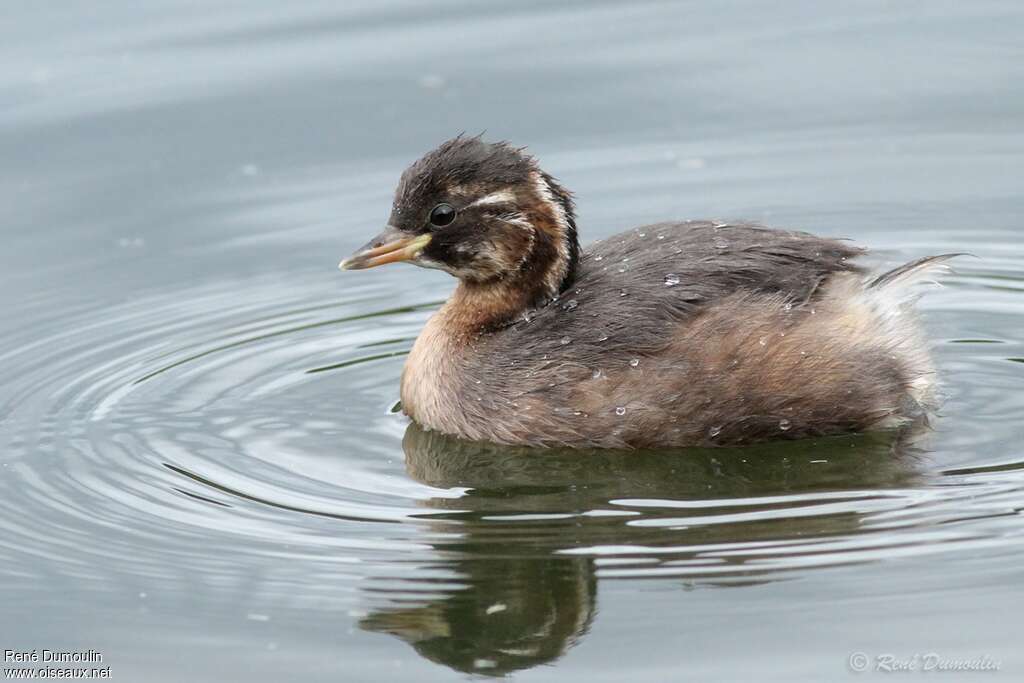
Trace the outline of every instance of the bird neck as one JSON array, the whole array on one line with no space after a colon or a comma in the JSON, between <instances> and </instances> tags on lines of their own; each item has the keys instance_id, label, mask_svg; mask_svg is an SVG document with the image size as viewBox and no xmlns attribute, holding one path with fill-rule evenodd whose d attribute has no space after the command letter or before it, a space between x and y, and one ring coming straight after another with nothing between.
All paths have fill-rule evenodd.
<instances>
[{"instance_id":1,"label":"bird neck","mask_svg":"<svg viewBox=\"0 0 1024 683\"><path fill-rule=\"evenodd\" d=\"M575 279L580 250L576 226L575 212L571 194L546 173L539 170L530 173L530 183L534 200L528 204L525 212L527 219L535 229L537 238L531 253L520 272L524 280L523 284L535 283L533 294L540 300L549 300L556 297L570 286Z\"/></svg>"}]
</instances>

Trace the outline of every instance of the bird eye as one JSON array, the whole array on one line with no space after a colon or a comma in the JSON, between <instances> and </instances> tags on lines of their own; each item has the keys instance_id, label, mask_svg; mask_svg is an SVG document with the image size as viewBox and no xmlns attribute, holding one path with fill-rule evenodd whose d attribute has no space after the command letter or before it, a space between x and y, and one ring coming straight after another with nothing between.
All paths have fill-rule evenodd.
<instances>
[{"instance_id":1,"label":"bird eye","mask_svg":"<svg viewBox=\"0 0 1024 683\"><path fill-rule=\"evenodd\" d=\"M429 217L429 221L433 226L438 227L446 226L452 223L456 216L456 210L449 204L442 203L434 207L430 213Z\"/></svg>"}]
</instances>

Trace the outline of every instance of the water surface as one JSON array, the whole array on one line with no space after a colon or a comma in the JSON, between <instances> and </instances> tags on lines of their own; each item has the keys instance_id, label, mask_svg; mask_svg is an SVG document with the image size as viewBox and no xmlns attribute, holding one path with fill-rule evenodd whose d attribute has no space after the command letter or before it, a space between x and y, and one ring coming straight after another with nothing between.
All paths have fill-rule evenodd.
<instances>
[{"instance_id":1,"label":"water surface","mask_svg":"<svg viewBox=\"0 0 1024 683\"><path fill-rule=\"evenodd\" d=\"M997 659L1003 678L1024 672L1019 642L1024 532L1024 392L1024 89L1024 12L1013 3L860 3L855 11L805 4L538 3L415 3L22 3L0 27L5 59L0 60L0 446L0 648L94 648L119 680L449 680L455 672L545 680L829 680L846 677L851 652ZM444 274L405 267L341 275L334 264L380 228L399 172L424 150L463 130L526 144L577 196L584 242L640 224L672 218L743 218L850 238L871 247L880 268L930 253L972 251L921 303L948 398L931 431L906 442L878 435L683 453L543 453L470 445L420 431L393 412L403 355L453 284Z\"/></svg>"}]
</instances>

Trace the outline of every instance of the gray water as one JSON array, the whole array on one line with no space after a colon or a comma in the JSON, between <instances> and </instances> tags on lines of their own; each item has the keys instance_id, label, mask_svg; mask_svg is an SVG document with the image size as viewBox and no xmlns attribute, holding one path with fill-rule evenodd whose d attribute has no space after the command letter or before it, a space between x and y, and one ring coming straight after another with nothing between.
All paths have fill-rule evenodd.
<instances>
[{"instance_id":1,"label":"gray water","mask_svg":"<svg viewBox=\"0 0 1024 683\"><path fill-rule=\"evenodd\" d=\"M95 649L117 681L447 680L471 672L530 680L840 680L851 676L850 655L991 659L1001 671L943 677L1014 680L1024 675L1020 643L1024 489L1024 8L1013 2L713 3L437 3L121 2L18 3L6 8L0 32L0 649ZM404 353L454 283L444 274L401 266L344 275L334 265L381 227L399 171L419 154L462 130L529 147L576 195L585 243L645 222L676 218L741 218L855 239L881 267L935 252L971 251L921 302L948 398L930 433L909 446L880 435L675 454L536 453L463 444L419 431L393 410Z\"/></svg>"}]
</instances>

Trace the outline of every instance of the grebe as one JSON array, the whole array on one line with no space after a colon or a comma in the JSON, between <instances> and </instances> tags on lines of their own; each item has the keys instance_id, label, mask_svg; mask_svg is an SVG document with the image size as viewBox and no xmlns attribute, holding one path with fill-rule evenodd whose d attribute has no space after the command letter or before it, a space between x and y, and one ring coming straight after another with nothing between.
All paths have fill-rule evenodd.
<instances>
[{"instance_id":1,"label":"grebe","mask_svg":"<svg viewBox=\"0 0 1024 683\"><path fill-rule=\"evenodd\" d=\"M468 439L519 445L640 448L722 445L899 427L923 419L936 405L935 371L915 313L912 283L931 277L953 254L926 257L873 277L855 262L863 250L841 241L750 224L701 221L667 222L635 228L580 249L572 195L520 148L460 135L425 155L402 174L387 228L339 267L350 270L403 261L448 272L460 281L448 301L428 322L407 359L401 381L402 410L423 427Z\"/></svg>"}]
</instances>

